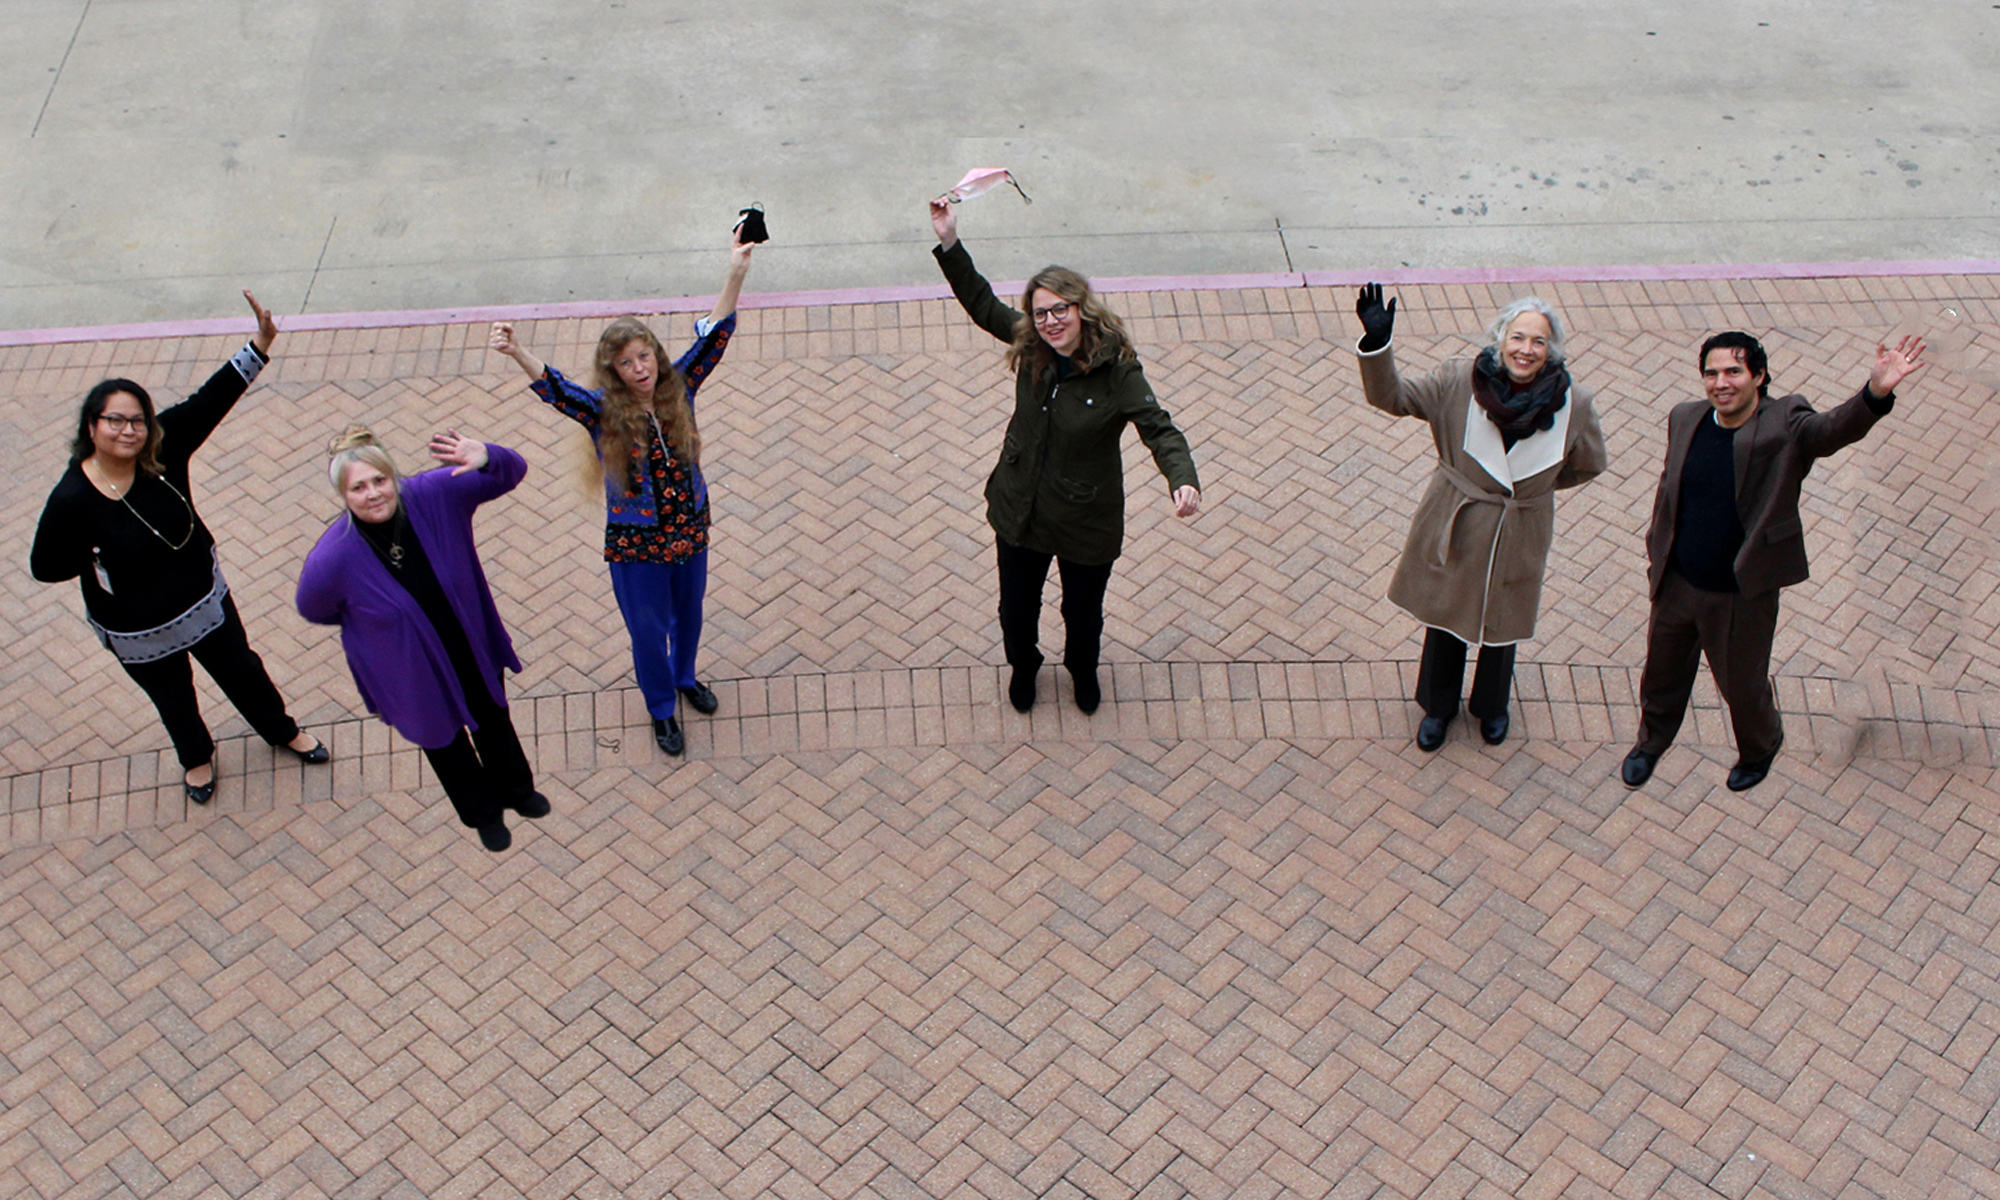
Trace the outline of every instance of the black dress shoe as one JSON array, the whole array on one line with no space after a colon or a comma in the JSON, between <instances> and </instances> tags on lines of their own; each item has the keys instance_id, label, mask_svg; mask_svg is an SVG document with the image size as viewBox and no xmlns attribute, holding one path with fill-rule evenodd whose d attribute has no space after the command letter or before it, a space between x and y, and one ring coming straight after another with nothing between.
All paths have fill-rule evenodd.
<instances>
[{"instance_id":1,"label":"black dress shoe","mask_svg":"<svg viewBox=\"0 0 2000 1200\"><path fill-rule=\"evenodd\" d=\"M1033 708L1036 698L1036 682L1037 668L1018 667L1014 668L1008 691L1010 702L1017 712L1026 713Z\"/></svg>"},{"instance_id":2,"label":"black dress shoe","mask_svg":"<svg viewBox=\"0 0 2000 1200\"><path fill-rule=\"evenodd\" d=\"M1426 715L1421 721L1416 732L1416 744L1419 749L1428 752L1435 752L1444 744L1450 719Z\"/></svg>"},{"instance_id":3,"label":"black dress shoe","mask_svg":"<svg viewBox=\"0 0 2000 1200\"><path fill-rule=\"evenodd\" d=\"M324 743L315 739L315 744L312 749L305 751L298 750L288 745L283 748L293 754L304 763L310 765L322 765L330 762L330 753Z\"/></svg>"},{"instance_id":4,"label":"black dress shoe","mask_svg":"<svg viewBox=\"0 0 2000 1200\"><path fill-rule=\"evenodd\" d=\"M679 756L683 754L685 746L683 731L676 717L670 717L665 719L655 718L652 723L656 742L660 749L670 756Z\"/></svg>"},{"instance_id":5,"label":"black dress shoe","mask_svg":"<svg viewBox=\"0 0 2000 1200\"><path fill-rule=\"evenodd\" d=\"M1624 758L1620 773L1622 781L1627 787L1636 788L1642 786L1650 779L1659 756L1636 748Z\"/></svg>"},{"instance_id":6,"label":"black dress shoe","mask_svg":"<svg viewBox=\"0 0 2000 1200\"><path fill-rule=\"evenodd\" d=\"M1083 673L1072 672L1072 676L1076 705L1084 714L1092 714L1100 707L1102 697L1100 685L1095 670Z\"/></svg>"},{"instance_id":7,"label":"black dress shoe","mask_svg":"<svg viewBox=\"0 0 2000 1200\"><path fill-rule=\"evenodd\" d=\"M1487 745L1501 745L1506 739L1510 729L1510 716L1504 712L1496 717L1482 719L1480 723L1481 736Z\"/></svg>"},{"instance_id":8,"label":"black dress shoe","mask_svg":"<svg viewBox=\"0 0 2000 1200\"><path fill-rule=\"evenodd\" d=\"M677 688L679 693L695 711L704 715L714 714L719 709L719 702L714 692L707 686L698 682L691 687Z\"/></svg>"},{"instance_id":9,"label":"black dress shoe","mask_svg":"<svg viewBox=\"0 0 2000 1200\"><path fill-rule=\"evenodd\" d=\"M1755 762L1740 762L1731 769L1726 781L1729 790L1739 792L1747 790L1762 782L1767 777L1776 757L1775 753Z\"/></svg>"},{"instance_id":10,"label":"black dress shoe","mask_svg":"<svg viewBox=\"0 0 2000 1200\"><path fill-rule=\"evenodd\" d=\"M552 810L552 806L546 797L537 791L533 791L526 797L509 802L507 806L523 817L529 819L537 819L547 816Z\"/></svg>"},{"instance_id":11,"label":"black dress shoe","mask_svg":"<svg viewBox=\"0 0 2000 1200\"><path fill-rule=\"evenodd\" d=\"M184 778L184 788L187 799L195 804L208 805L214 797L218 778L211 766L211 779L207 784L195 785Z\"/></svg>"},{"instance_id":12,"label":"black dress shoe","mask_svg":"<svg viewBox=\"0 0 2000 1200\"><path fill-rule=\"evenodd\" d=\"M511 834L502 818L497 818L491 823L477 828L477 832L483 846L489 851L497 853L508 849L512 843Z\"/></svg>"}]
</instances>

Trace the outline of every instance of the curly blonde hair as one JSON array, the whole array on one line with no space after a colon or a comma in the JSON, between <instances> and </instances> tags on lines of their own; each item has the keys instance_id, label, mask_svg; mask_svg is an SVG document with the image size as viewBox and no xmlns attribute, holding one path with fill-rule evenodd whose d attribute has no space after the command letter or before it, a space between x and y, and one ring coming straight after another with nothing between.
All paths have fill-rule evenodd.
<instances>
[{"instance_id":1,"label":"curly blonde hair","mask_svg":"<svg viewBox=\"0 0 2000 1200\"><path fill-rule=\"evenodd\" d=\"M670 449L689 467L698 466L701 444L688 397L688 384L648 325L632 316L614 320L601 334L594 357L595 380L603 395L599 416L599 460L607 474L627 494L637 491L633 460L640 447L650 444L649 414L657 420ZM633 394L616 370L615 363L621 352L634 340L645 342L655 358L657 374L650 406Z\"/></svg>"},{"instance_id":2,"label":"curly blonde hair","mask_svg":"<svg viewBox=\"0 0 2000 1200\"><path fill-rule=\"evenodd\" d=\"M1017 371L1027 367L1037 376L1053 367L1056 355L1037 330L1032 317L1033 299L1036 290L1047 290L1080 310L1081 336L1073 359L1083 371L1116 359L1135 359L1137 355L1121 319L1098 298L1085 277L1067 268L1051 264L1035 274L1025 285L1013 340L1007 352L1008 367Z\"/></svg>"}]
</instances>

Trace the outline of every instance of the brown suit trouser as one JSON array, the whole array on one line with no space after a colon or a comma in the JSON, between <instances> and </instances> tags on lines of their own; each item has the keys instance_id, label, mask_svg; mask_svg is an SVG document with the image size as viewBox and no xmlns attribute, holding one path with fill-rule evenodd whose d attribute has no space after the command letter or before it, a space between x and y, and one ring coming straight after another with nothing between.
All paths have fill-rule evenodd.
<instances>
[{"instance_id":1,"label":"brown suit trouser","mask_svg":"<svg viewBox=\"0 0 2000 1200\"><path fill-rule=\"evenodd\" d=\"M1701 657L1705 653L1718 689L1728 708L1741 761L1754 762L1775 755L1783 739L1782 725L1768 671L1779 607L1778 588L1753 595L1710 592L1696 588L1671 567L1651 607L1646 660L1640 682L1641 730L1636 749L1658 756L1673 742L1686 713Z\"/></svg>"}]
</instances>

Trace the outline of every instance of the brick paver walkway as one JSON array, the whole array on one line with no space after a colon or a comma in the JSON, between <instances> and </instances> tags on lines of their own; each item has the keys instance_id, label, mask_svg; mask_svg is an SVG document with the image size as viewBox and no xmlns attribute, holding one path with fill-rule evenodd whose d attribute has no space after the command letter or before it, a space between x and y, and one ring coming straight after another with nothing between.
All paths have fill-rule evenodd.
<instances>
[{"instance_id":1,"label":"brick paver walkway","mask_svg":"<svg viewBox=\"0 0 2000 1200\"><path fill-rule=\"evenodd\" d=\"M705 662L723 713L690 722L690 758L670 765L651 747L600 562L596 502L574 482L582 439L483 353L484 328L456 326L301 334L197 460L195 482L256 644L300 716L335 748L332 769L280 764L218 703L223 786L214 811L187 812L162 731L80 622L73 589L38 587L19 569L80 392L108 372L183 391L235 348L228 338L0 350L7 475L0 754L0 1197L735 1197L1988 1196L2000 1194L2000 641L1993 533L2000 472L1990 332L1920 382L1867 442L1822 466L1806 489L1814 582L1788 592L1776 663L1791 741L1770 782L1739 796L1719 786L1732 754L1710 689L1653 786L1631 794L1610 778L1632 737L1643 618L1641 543L1670 403L1695 395L1692 345L1715 326L1768 331L1778 387L1834 402L1859 384L1875 339L1949 305L1986 331L2000 324L2000 279L1557 285L1578 373L1599 391L1612 472L1563 500L1542 629L1525 651L1514 741L1491 750L1462 728L1436 757L1411 747L1414 629L1381 598L1430 457L1427 431L1365 409L1351 361L1348 296L1320 289L1121 295L1158 389L1197 444L1208 509L1176 523L1149 461L1132 449L1130 543L1109 595L1105 708L1084 719L1053 669L1029 718L1004 707L980 492L1007 396L996 347L945 302L753 311L701 404L718 519ZM321 446L347 420L368 420L415 464L426 432L446 423L524 451L530 479L480 518L487 565L528 667L512 694L557 811L496 858L455 824L416 752L361 715L334 637L290 612L298 562L335 507ZM1458 350L1511 289L1404 288L1400 351L1412 369ZM546 322L522 336L558 365L580 366L597 323Z\"/></svg>"}]
</instances>

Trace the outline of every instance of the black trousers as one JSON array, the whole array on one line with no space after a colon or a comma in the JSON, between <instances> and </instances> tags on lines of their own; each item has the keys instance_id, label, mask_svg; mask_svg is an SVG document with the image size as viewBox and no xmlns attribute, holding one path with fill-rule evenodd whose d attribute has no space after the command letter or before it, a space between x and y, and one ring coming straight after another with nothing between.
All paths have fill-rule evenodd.
<instances>
[{"instance_id":1,"label":"black trousers","mask_svg":"<svg viewBox=\"0 0 2000 1200\"><path fill-rule=\"evenodd\" d=\"M1468 644L1449 632L1427 626L1415 698L1427 716L1449 720L1458 714ZM1511 644L1481 646L1468 708L1474 718L1483 720L1503 716L1507 713L1517 649Z\"/></svg>"},{"instance_id":2,"label":"black trousers","mask_svg":"<svg viewBox=\"0 0 2000 1200\"><path fill-rule=\"evenodd\" d=\"M163 721L184 771L211 762L216 745L202 717L193 681L190 656L200 664L262 739L274 746L286 745L299 736L299 730L257 654L249 647L245 630L232 597L224 597L224 623L186 651L145 663L121 663L125 671L148 695Z\"/></svg>"},{"instance_id":3,"label":"black trousers","mask_svg":"<svg viewBox=\"0 0 2000 1200\"><path fill-rule=\"evenodd\" d=\"M1740 758L1754 762L1775 755L1783 739L1782 723L1768 674L1779 608L1778 588L1751 596L1703 591L1670 568L1651 607L1646 660L1639 685L1642 723L1637 749L1658 755L1671 745L1683 721L1702 655L1706 655L1716 685L1728 708Z\"/></svg>"},{"instance_id":4,"label":"black trousers","mask_svg":"<svg viewBox=\"0 0 2000 1200\"><path fill-rule=\"evenodd\" d=\"M470 713L479 728L470 731L461 727L452 743L440 749L424 748L424 754L464 825L477 828L502 820L502 808L526 799L534 790L532 772L506 706L496 703L478 680L462 680Z\"/></svg>"},{"instance_id":5,"label":"black trousers","mask_svg":"<svg viewBox=\"0 0 2000 1200\"><path fill-rule=\"evenodd\" d=\"M1018 668L1037 669L1044 660L1037 644L1043 590L1052 558L1058 563L1062 589L1061 609L1065 626L1064 665L1073 673L1094 672L1099 662L1103 624L1103 603L1113 564L1087 565L1022 548L996 537L999 584L999 617L1007 663Z\"/></svg>"}]
</instances>

